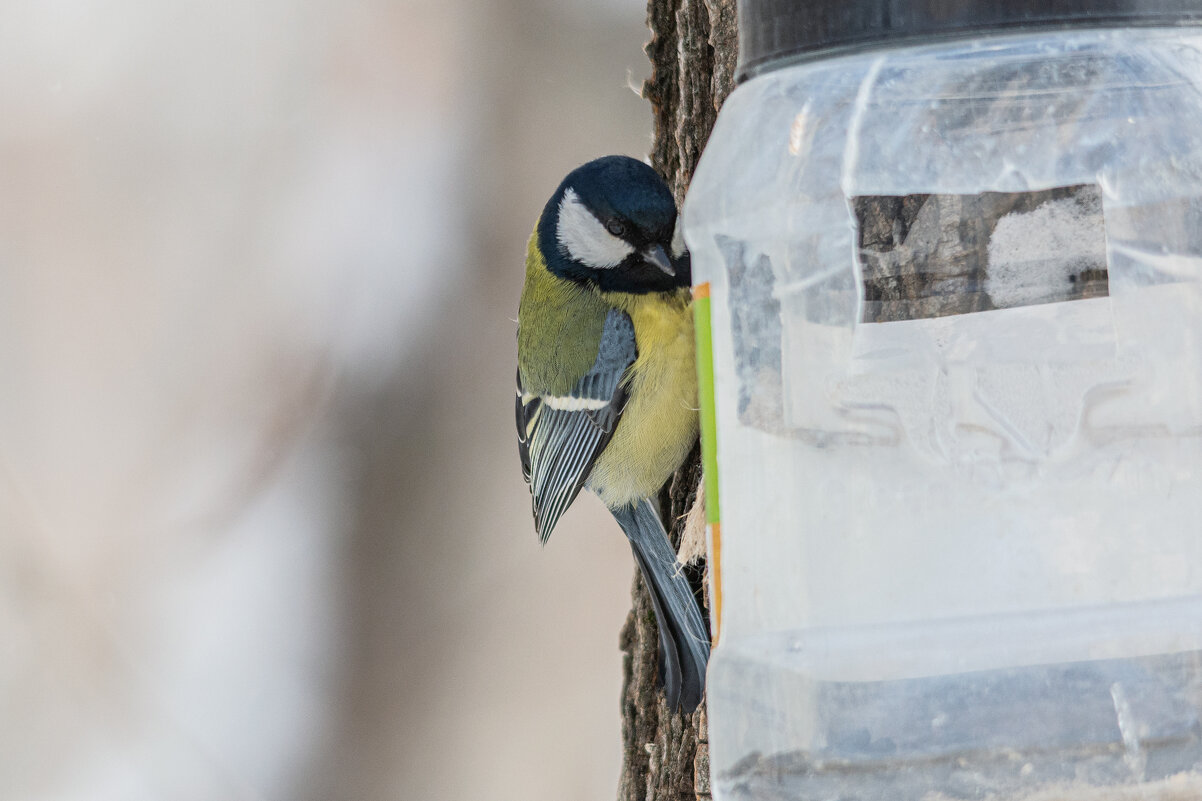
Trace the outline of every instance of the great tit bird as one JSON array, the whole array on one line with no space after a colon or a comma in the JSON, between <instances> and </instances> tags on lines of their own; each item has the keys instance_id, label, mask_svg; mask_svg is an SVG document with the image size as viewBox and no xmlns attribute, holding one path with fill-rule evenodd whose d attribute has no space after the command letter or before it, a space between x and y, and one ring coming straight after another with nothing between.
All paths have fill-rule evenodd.
<instances>
[{"instance_id":1,"label":"great tit bird","mask_svg":"<svg viewBox=\"0 0 1202 801\"><path fill-rule=\"evenodd\" d=\"M653 602L658 621L661 675L669 708L693 712L703 695L710 640L700 610L661 522L653 499L689 453L698 435L697 390L690 294L690 261L676 228L676 207L669 189L650 166L626 156L610 156L591 161L568 174L546 205L528 244L525 280L519 310L516 422L523 473L532 493L535 528L543 544L583 486L603 500L627 536Z\"/></svg>"}]
</instances>

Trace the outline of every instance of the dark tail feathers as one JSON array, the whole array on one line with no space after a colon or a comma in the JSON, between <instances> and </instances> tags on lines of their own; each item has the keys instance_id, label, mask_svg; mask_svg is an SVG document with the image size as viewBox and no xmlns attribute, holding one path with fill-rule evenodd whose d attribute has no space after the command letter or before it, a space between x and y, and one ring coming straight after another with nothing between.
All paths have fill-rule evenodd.
<instances>
[{"instance_id":1,"label":"dark tail feathers","mask_svg":"<svg viewBox=\"0 0 1202 801\"><path fill-rule=\"evenodd\" d=\"M682 571L660 519L647 498L632 506L611 510L628 538L653 602L658 624L662 677L669 709L683 708L683 712L690 713L696 709L704 693L706 667L709 654L709 638L701 613L688 581Z\"/></svg>"}]
</instances>

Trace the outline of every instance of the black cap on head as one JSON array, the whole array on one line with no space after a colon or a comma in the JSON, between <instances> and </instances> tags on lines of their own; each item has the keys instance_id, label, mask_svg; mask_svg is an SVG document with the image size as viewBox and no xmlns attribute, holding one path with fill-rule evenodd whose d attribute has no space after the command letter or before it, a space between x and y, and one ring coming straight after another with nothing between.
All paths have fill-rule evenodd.
<instances>
[{"instance_id":1,"label":"black cap on head","mask_svg":"<svg viewBox=\"0 0 1202 801\"><path fill-rule=\"evenodd\" d=\"M677 215L674 198L661 177L649 165L627 156L607 156L588 162L569 173L545 207L538 226L538 245L550 271L563 278L596 286L602 290L636 293L673 291L690 283L690 264L687 254L673 254L671 248Z\"/></svg>"},{"instance_id":2,"label":"black cap on head","mask_svg":"<svg viewBox=\"0 0 1202 801\"><path fill-rule=\"evenodd\" d=\"M564 180L561 188L573 187L589 208L593 209L600 217L614 216L635 223L648 239L655 239L662 235L671 236L676 214L675 200L663 180L652 167L631 157L616 155L595 159L573 170Z\"/></svg>"}]
</instances>

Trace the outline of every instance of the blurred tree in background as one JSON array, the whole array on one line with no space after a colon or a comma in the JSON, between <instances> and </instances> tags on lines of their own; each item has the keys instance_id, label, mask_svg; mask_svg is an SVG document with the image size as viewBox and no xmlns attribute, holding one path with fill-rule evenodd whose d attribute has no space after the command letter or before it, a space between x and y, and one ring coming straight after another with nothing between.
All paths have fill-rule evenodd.
<instances>
[{"instance_id":1,"label":"blurred tree in background","mask_svg":"<svg viewBox=\"0 0 1202 801\"><path fill-rule=\"evenodd\" d=\"M582 497L549 547L539 549L514 443L512 400L515 318L527 237L546 198L570 168L607 152L644 156L650 145L649 106L630 89L645 75L643 0L269 0L253 2L0 3L0 490L0 797L44 801L293 801L337 799L611 801L619 769L620 656L614 639L629 606L630 549L606 509Z\"/></svg>"}]
</instances>

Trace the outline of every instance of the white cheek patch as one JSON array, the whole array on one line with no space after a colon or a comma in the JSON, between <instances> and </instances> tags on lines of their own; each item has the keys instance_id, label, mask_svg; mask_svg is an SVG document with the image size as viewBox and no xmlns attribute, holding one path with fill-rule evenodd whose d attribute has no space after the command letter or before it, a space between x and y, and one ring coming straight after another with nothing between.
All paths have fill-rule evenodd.
<instances>
[{"instance_id":1,"label":"white cheek patch","mask_svg":"<svg viewBox=\"0 0 1202 801\"><path fill-rule=\"evenodd\" d=\"M671 252L674 259L680 258L686 250L681 220L679 214L676 219L671 242Z\"/></svg>"},{"instance_id":2,"label":"white cheek patch","mask_svg":"<svg viewBox=\"0 0 1202 801\"><path fill-rule=\"evenodd\" d=\"M584 205L573 188L567 188L559 206L557 230L557 240L572 258L592 268L598 269L616 267L634 251L633 247L621 239L610 234L605 227Z\"/></svg>"}]
</instances>

